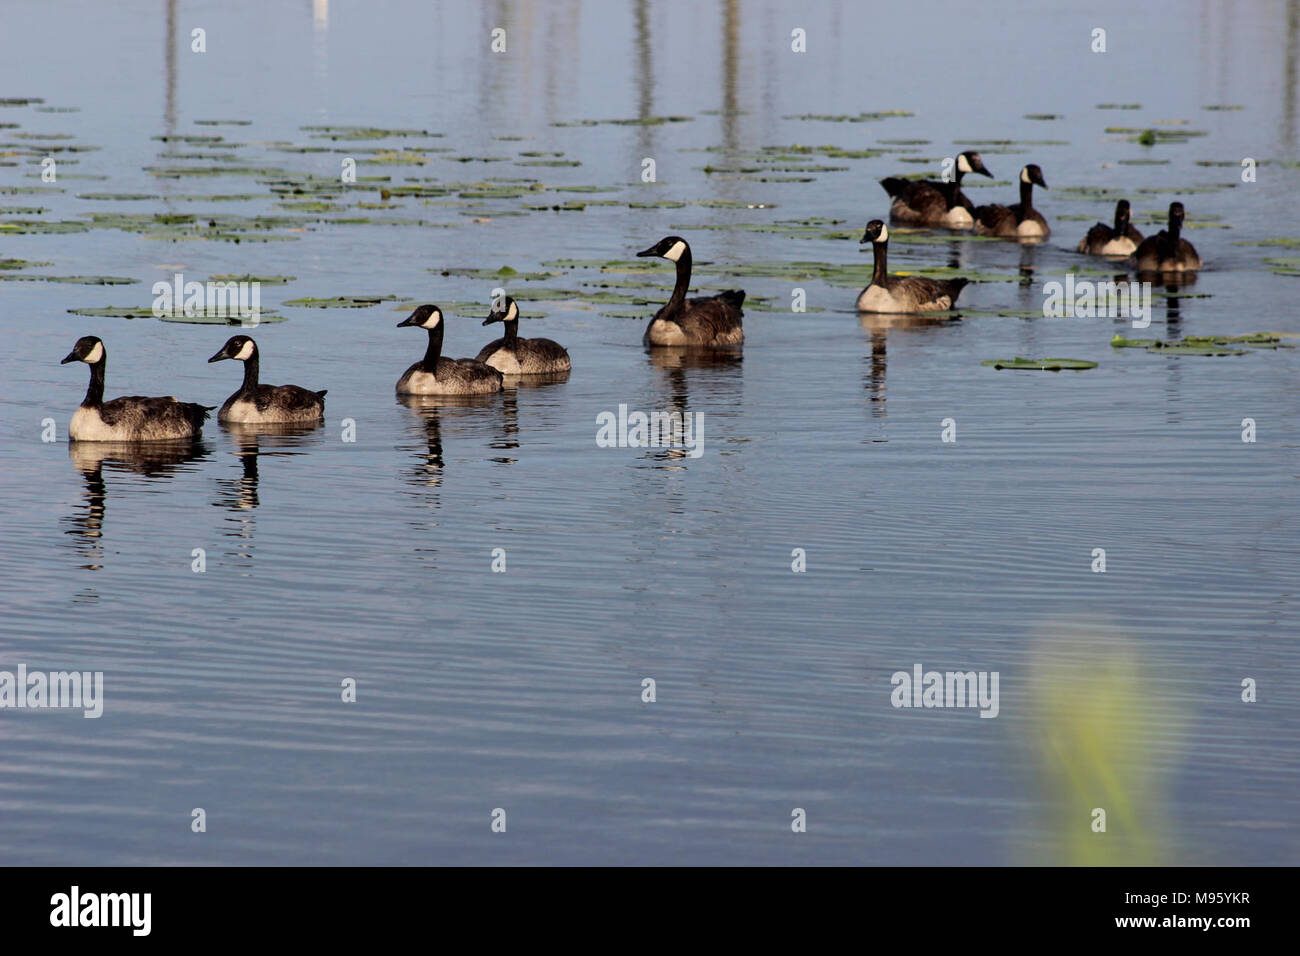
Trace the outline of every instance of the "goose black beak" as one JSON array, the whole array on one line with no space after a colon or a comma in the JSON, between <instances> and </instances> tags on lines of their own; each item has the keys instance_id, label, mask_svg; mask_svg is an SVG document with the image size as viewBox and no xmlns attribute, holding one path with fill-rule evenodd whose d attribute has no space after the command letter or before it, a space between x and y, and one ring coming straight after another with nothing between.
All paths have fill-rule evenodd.
<instances>
[{"instance_id":1,"label":"goose black beak","mask_svg":"<svg viewBox=\"0 0 1300 956\"><path fill-rule=\"evenodd\" d=\"M496 322L504 322L504 313L496 312L492 312L482 323L483 327Z\"/></svg>"},{"instance_id":2,"label":"goose black beak","mask_svg":"<svg viewBox=\"0 0 1300 956\"><path fill-rule=\"evenodd\" d=\"M417 323L413 314L397 324L398 328L409 326L418 324Z\"/></svg>"},{"instance_id":3,"label":"goose black beak","mask_svg":"<svg viewBox=\"0 0 1300 956\"><path fill-rule=\"evenodd\" d=\"M214 355L207 360L208 364L229 358L228 357L223 350Z\"/></svg>"},{"instance_id":4,"label":"goose black beak","mask_svg":"<svg viewBox=\"0 0 1300 956\"><path fill-rule=\"evenodd\" d=\"M649 257L658 256L657 247L652 247L636 254L637 257Z\"/></svg>"},{"instance_id":5,"label":"goose black beak","mask_svg":"<svg viewBox=\"0 0 1300 956\"><path fill-rule=\"evenodd\" d=\"M869 233L865 232L860 240L860 244L865 244L872 241Z\"/></svg>"},{"instance_id":6,"label":"goose black beak","mask_svg":"<svg viewBox=\"0 0 1300 956\"><path fill-rule=\"evenodd\" d=\"M78 360L78 356L76 354L74 350L61 360L60 364L67 364Z\"/></svg>"},{"instance_id":7,"label":"goose black beak","mask_svg":"<svg viewBox=\"0 0 1300 956\"><path fill-rule=\"evenodd\" d=\"M994 178L994 174L993 174L984 166L975 171L989 178Z\"/></svg>"}]
</instances>

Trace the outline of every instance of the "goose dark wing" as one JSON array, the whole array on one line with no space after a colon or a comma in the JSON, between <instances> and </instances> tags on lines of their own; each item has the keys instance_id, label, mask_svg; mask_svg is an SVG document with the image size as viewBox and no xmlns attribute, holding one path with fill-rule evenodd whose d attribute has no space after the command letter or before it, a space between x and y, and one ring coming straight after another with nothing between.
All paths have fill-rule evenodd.
<instances>
[{"instance_id":1,"label":"goose dark wing","mask_svg":"<svg viewBox=\"0 0 1300 956\"><path fill-rule=\"evenodd\" d=\"M677 321L690 337L706 344L728 336L742 326L743 311L742 307L745 296L744 290L729 290L714 296L688 299L683 306L682 313L677 317Z\"/></svg>"},{"instance_id":2,"label":"goose dark wing","mask_svg":"<svg viewBox=\"0 0 1300 956\"><path fill-rule=\"evenodd\" d=\"M892 277L889 288L896 297L909 299L916 305L937 304L947 296L949 309L955 304L958 296L969 280L962 278L947 280L941 280L920 276Z\"/></svg>"},{"instance_id":3,"label":"goose dark wing","mask_svg":"<svg viewBox=\"0 0 1300 956\"><path fill-rule=\"evenodd\" d=\"M289 411L298 411L311 409L323 405L323 398L325 391L317 392L293 385L276 386L260 385L255 398L255 404L259 411L264 412L272 406Z\"/></svg>"},{"instance_id":4,"label":"goose dark wing","mask_svg":"<svg viewBox=\"0 0 1300 956\"><path fill-rule=\"evenodd\" d=\"M541 360L549 362L558 362L568 357L567 350L554 341L546 338L534 338L522 340L526 345L526 349L529 354Z\"/></svg>"},{"instance_id":5,"label":"goose dark wing","mask_svg":"<svg viewBox=\"0 0 1300 956\"><path fill-rule=\"evenodd\" d=\"M209 416L210 408L198 404L181 402L171 397L123 396L104 403L100 409L101 418L109 426L121 426L136 432L189 425L196 433Z\"/></svg>"}]
</instances>

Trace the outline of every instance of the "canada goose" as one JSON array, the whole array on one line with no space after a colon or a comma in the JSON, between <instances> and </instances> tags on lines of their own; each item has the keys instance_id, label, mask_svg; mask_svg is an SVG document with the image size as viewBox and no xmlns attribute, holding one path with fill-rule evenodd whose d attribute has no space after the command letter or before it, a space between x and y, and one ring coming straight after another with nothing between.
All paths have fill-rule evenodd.
<instances>
[{"instance_id":1,"label":"canada goose","mask_svg":"<svg viewBox=\"0 0 1300 956\"><path fill-rule=\"evenodd\" d=\"M1111 256L1115 255L1126 256L1131 255L1143 240L1142 234L1130 224L1130 203L1126 200L1122 199L1117 202L1113 227L1100 222L1091 227L1084 239L1080 241L1076 251L1082 253Z\"/></svg>"},{"instance_id":2,"label":"canada goose","mask_svg":"<svg viewBox=\"0 0 1300 956\"><path fill-rule=\"evenodd\" d=\"M961 191L961 178L968 173L978 173L992 178L992 174L984 165L977 151L964 151L956 157L954 181L912 180L899 177L889 177L880 181L882 186L891 197L890 217L892 221L918 225L937 226L958 229L970 229L974 222L972 214L975 207Z\"/></svg>"},{"instance_id":3,"label":"canada goose","mask_svg":"<svg viewBox=\"0 0 1300 956\"><path fill-rule=\"evenodd\" d=\"M1029 164L1022 168L1020 175L1020 202L1009 207L996 204L977 207L973 212L976 234L1022 239L1046 239L1050 234L1050 229L1044 217L1032 208L1032 189L1035 184L1047 188L1040 167L1035 164Z\"/></svg>"},{"instance_id":4,"label":"canada goose","mask_svg":"<svg viewBox=\"0 0 1300 956\"><path fill-rule=\"evenodd\" d=\"M327 390L312 391L293 385L276 386L259 384L259 351L254 339L245 335L237 335L230 338L218 352L207 360L210 363L228 359L244 362L244 373L242 387L229 397L221 407L218 416L220 422L247 424L286 424L316 422L324 417L324 400Z\"/></svg>"},{"instance_id":5,"label":"canada goose","mask_svg":"<svg viewBox=\"0 0 1300 956\"><path fill-rule=\"evenodd\" d=\"M416 308L398 327L415 326L426 329L429 334L429 342L424 358L410 367L397 382L396 389L399 393L429 395L462 395L501 392L503 378L501 372L476 359L452 359L441 357L444 332L443 312L435 305L425 304Z\"/></svg>"},{"instance_id":6,"label":"canada goose","mask_svg":"<svg viewBox=\"0 0 1300 956\"><path fill-rule=\"evenodd\" d=\"M644 345L665 346L734 346L743 344L742 307L746 292L742 290L728 290L714 296L687 299L686 295L690 282L692 259L690 247L684 239L669 235L652 247L637 253L638 257L661 257L676 264L676 283L668 303L658 311L648 326L643 339Z\"/></svg>"},{"instance_id":7,"label":"canada goose","mask_svg":"<svg viewBox=\"0 0 1300 956\"><path fill-rule=\"evenodd\" d=\"M1179 272L1200 270L1202 261L1192 244L1180 236L1185 213L1182 203L1177 201L1170 203L1169 211L1168 228L1142 241L1134 253L1138 272Z\"/></svg>"},{"instance_id":8,"label":"canada goose","mask_svg":"<svg viewBox=\"0 0 1300 956\"><path fill-rule=\"evenodd\" d=\"M498 321L504 324L504 336L490 343L479 352L475 361L483 362L506 375L531 375L564 372L571 370L570 357L564 348L552 340L544 338L518 338L519 310L514 300L507 296L500 311L494 310L483 322L483 327Z\"/></svg>"},{"instance_id":9,"label":"canada goose","mask_svg":"<svg viewBox=\"0 0 1300 956\"><path fill-rule=\"evenodd\" d=\"M132 396L120 397L107 402L103 400L105 380L106 351L102 340L94 336L84 336L77 341L72 351L62 360L61 365L80 360L90 365L90 382L85 398L72 417L69 430L70 439L74 441L101 441L120 442L153 441L197 438L211 407L177 401L174 397L152 397Z\"/></svg>"},{"instance_id":10,"label":"canada goose","mask_svg":"<svg viewBox=\"0 0 1300 956\"><path fill-rule=\"evenodd\" d=\"M889 276L887 270L887 247L889 236L888 227L880 220L872 220L867 225L861 243L872 242L874 266L871 284L859 294L856 305L859 312L892 313L911 313L950 310L969 279L940 280L915 276Z\"/></svg>"}]
</instances>

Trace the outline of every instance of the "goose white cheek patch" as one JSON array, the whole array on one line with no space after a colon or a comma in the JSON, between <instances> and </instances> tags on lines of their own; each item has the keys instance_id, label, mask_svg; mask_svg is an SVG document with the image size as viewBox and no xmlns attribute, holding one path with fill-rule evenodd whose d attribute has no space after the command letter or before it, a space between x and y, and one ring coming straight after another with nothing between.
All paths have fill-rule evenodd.
<instances>
[{"instance_id":1,"label":"goose white cheek patch","mask_svg":"<svg viewBox=\"0 0 1300 956\"><path fill-rule=\"evenodd\" d=\"M90 352L87 355L84 361L89 364L95 364L102 360L104 356L104 351L102 343L97 342Z\"/></svg>"},{"instance_id":2,"label":"goose white cheek patch","mask_svg":"<svg viewBox=\"0 0 1300 956\"><path fill-rule=\"evenodd\" d=\"M242 361L246 361L252 356L254 347L251 339L244 343L239 352L235 357L236 360Z\"/></svg>"},{"instance_id":3,"label":"goose white cheek patch","mask_svg":"<svg viewBox=\"0 0 1300 956\"><path fill-rule=\"evenodd\" d=\"M512 321L518 319L519 311L514 301L512 299L506 317L506 321Z\"/></svg>"},{"instance_id":4,"label":"goose white cheek patch","mask_svg":"<svg viewBox=\"0 0 1300 956\"><path fill-rule=\"evenodd\" d=\"M875 241L878 242L887 242L889 238L889 234L887 226L882 225L879 235Z\"/></svg>"},{"instance_id":5,"label":"goose white cheek patch","mask_svg":"<svg viewBox=\"0 0 1300 956\"><path fill-rule=\"evenodd\" d=\"M968 159L964 154L958 156L957 166L958 170L964 174L973 172Z\"/></svg>"},{"instance_id":6,"label":"goose white cheek patch","mask_svg":"<svg viewBox=\"0 0 1300 956\"><path fill-rule=\"evenodd\" d=\"M440 312L434 310L422 325L423 328L430 329L435 328L440 322L442 317Z\"/></svg>"},{"instance_id":7,"label":"goose white cheek patch","mask_svg":"<svg viewBox=\"0 0 1300 956\"><path fill-rule=\"evenodd\" d=\"M1022 182L1027 183L1031 182L1027 166L1026 168L1022 169L1020 178Z\"/></svg>"},{"instance_id":8,"label":"goose white cheek patch","mask_svg":"<svg viewBox=\"0 0 1300 956\"><path fill-rule=\"evenodd\" d=\"M684 242L678 240L670 249L665 252L663 257L669 261L678 262L686 247Z\"/></svg>"}]
</instances>

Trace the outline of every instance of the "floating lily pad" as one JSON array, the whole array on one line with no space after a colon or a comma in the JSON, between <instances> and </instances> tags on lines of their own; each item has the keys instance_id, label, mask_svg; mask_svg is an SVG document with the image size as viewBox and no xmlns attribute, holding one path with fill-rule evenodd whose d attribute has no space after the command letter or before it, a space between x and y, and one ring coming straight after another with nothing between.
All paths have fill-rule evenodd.
<instances>
[{"instance_id":1,"label":"floating lily pad","mask_svg":"<svg viewBox=\"0 0 1300 956\"><path fill-rule=\"evenodd\" d=\"M240 315L216 316L210 316L205 314L187 315L182 312L176 314L160 316L160 321L183 324L210 325L216 325L234 327L251 327L252 319L244 320ZM286 317L280 315L272 310L259 310L257 317L257 325L277 323L286 321Z\"/></svg>"},{"instance_id":2,"label":"floating lily pad","mask_svg":"<svg viewBox=\"0 0 1300 956\"><path fill-rule=\"evenodd\" d=\"M108 200L133 201L156 200L161 198L155 194L125 193L78 193L76 198L86 200Z\"/></svg>"},{"instance_id":3,"label":"floating lily pad","mask_svg":"<svg viewBox=\"0 0 1300 956\"><path fill-rule=\"evenodd\" d=\"M301 127L302 130L313 133L316 138L327 138L333 140L344 140L348 141L381 139L403 137L442 137L444 134L417 129L386 129L362 126L347 126L314 125Z\"/></svg>"},{"instance_id":4,"label":"floating lily pad","mask_svg":"<svg viewBox=\"0 0 1300 956\"><path fill-rule=\"evenodd\" d=\"M1247 354L1248 349L1231 348L1235 345L1244 345L1254 348L1276 349L1294 347L1282 341L1282 336L1274 333L1255 333L1241 336L1189 336L1174 342L1167 342L1157 339L1129 339L1117 334L1110 343L1113 348L1141 348L1147 351L1173 355L1223 356Z\"/></svg>"},{"instance_id":5,"label":"floating lily pad","mask_svg":"<svg viewBox=\"0 0 1300 956\"><path fill-rule=\"evenodd\" d=\"M446 276L457 275L481 280L524 281L539 281L565 274L561 271L519 272L508 266L504 266L497 270L468 268L446 268L442 269L430 268L429 272Z\"/></svg>"},{"instance_id":6,"label":"floating lily pad","mask_svg":"<svg viewBox=\"0 0 1300 956\"><path fill-rule=\"evenodd\" d=\"M46 267L53 264L50 262L45 262L31 261L15 258L2 258L0 261L0 270L14 270L28 268Z\"/></svg>"},{"instance_id":7,"label":"floating lily pad","mask_svg":"<svg viewBox=\"0 0 1300 956\"><path fill-rule=\"evenodd\" d=\"M284 285L296 280L296 276L271 275L236 274L212 275L208 281L223 282L256 282L267 285Z\"/></svg>"},{"instance_id":8,"label":"floating lily pad","mask_svg":"<svg viewBox=\"0 0 1300 956\"><path fill-rule=\"evenodd\" d=\"M85 232L90 230L90 226L81 222L69 221L47 222L32 220L0 220L0 236L11 234L55 234Z\"/></svg>"},{"instance_id":9,"label":"floating lily pad","mask_svg":"<svg viewBox=\"0 0 1300 956\"><path fill-rule=\"evenodd\" d=\"M380 295L376 296L340 296L328 298L307 297L284 301L282 305L289 306L312 308L364 308L373 306L385 301L391 301L397 297L391 295Z\"/></svg>"},{"instance_id":10,"label":"floating lily pad","mask_svg":"<svg viewBox=\"0 0 1300 956\"><path fill-rule=\"evenodd\" d=\"M142 167L145 171L158 178L211 177L237 175L271 178L288 176L286 171L278 168L228 165L192 166L150 166Z\"/></svg>"},{"instance_id":11,"label":"floating lily pad","mask_svg":"<svg viewBox=\"0 0 1300 956\"><path fill-rule=\"evenodd\" d=\"M1148 349L1147 351L1156 352L1167 355L1221 356L1244 355L1248 351L1243 349L1235 349L1219 346L1209 346L1170 344Z\"/></svg>"},{"instance_id":12,"label":"floating lily pad","mask_svg":"<svg viewBox=\"0 0 1300 956\"><path fill-rule=\"evenodd\" d=\"M782 116L783 119L792 120L832 122L847 122L856 123L880 120L893 117L910 117L916 115L912 112L905 110L885 110L887 111L863 112L856 115L838 114L807 114Z\"/></svg>"},{"instance_id":13,"label":"floating lily pad","mask_svg":"<svg viewBox=\"0 0 1300 956\"><path fill-rule=\"evenodd\" d=\"M980 365L1001 369L1026 370L1041 370L1057 372L1063 370L1084 370L1097 367L1098 363L1084 360L1071 359L1049 358L1038 360L1017 357L1012 359L994 360L983 360Z\"/></svg>"},{"instance_id":14,"label":"floating lily pad","mask_svg":"<svg viewBox=\"0 0 1300 956\"><path fill-rule=\"evenodd\" d=\"M549 125L556 127L580 127L606 125L633 126L657 126L669 123L687 122L692 121L694 117L684 116L649 116L644 117L617 119L586 119L554 122Z\"/></svg>"},{"instance_id":15,"label":"floating lily pad","mask_svg":"<svg viewBox=\"0 0 1300 956\"><path fill-rule=\"evenodd\" d=\"M100 307L67 309L68 313L82 316L133 319L158 318L162 321L189 324L240 326L244 324L238 316L228 317L200 315L185 316L183 312L172 316L155 316L152 305L138 308L130 307ZM284 317L271 310L260 310L257 323L264 324L286 321Z\"/></svg>"},{"instance_id":16,"label":"floating lily pad","mask_svg":"<svg viewBox=\"0 0 1300 956\"><path fill-rule=\"evenodd\" d=\"M0 274L0 280L15 281L38 281L56 283L93 285L122 285L138 283L140 280L128 277L110 276L50 276L8 272Z\"/></svg>"}]
</instances>

